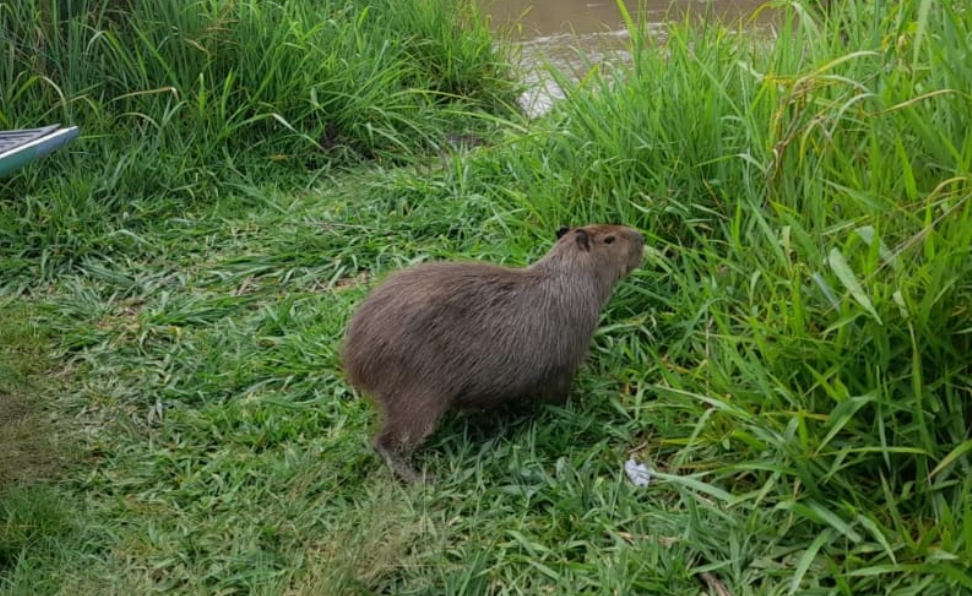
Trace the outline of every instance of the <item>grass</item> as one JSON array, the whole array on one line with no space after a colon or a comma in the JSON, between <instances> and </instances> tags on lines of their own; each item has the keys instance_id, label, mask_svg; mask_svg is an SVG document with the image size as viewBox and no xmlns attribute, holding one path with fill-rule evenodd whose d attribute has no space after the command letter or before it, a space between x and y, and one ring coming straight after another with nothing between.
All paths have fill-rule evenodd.
<instances>
[{"instance_id":1,"label":"grass","mask_svg":"<svg viewBox=\"0 0 972 596\"><path fill-rule=\"evenodd\" d=\"M401 164L444 145L448 134L481 131L476 114L486 110L505 112L514 96L505 58L494 49L488 27L473 7L460 8L453 0L280 2L201 0L132 2L108 0L18 0L0 3L0 128L23 128L54 121L81 124L82 134L73 151L3 182L3 195L20 199L0 201L0 250L5 257L4 272L49 276L88 257L145 250L139 236L159 219L180 216L187 208L269 179L297 191L331 170L367 160Z\"/></svg>"},{"instance_id":2,"label":"grass","mask_svg":"<svg viewBox=\"0 0 972 596\"><path fill-rule=\"evenodd\" d=\"M3 456L0 460L0 588L15 594L50 593L58 588L58 582L28 570L40 568L48 570L55 566L64 545L70 544L76 529L71 519L71 507L63 501L75 498L69 491L52 483L70 459L62 441L59 425L47 416L53 392L60 383L50 376L58 372L47 356L49 339L33 321L37 314L37 306L16 301L0 301L5 323L0 328L0 452Z\"/></svg>"},{"instance_id":3,"label":"grass","mask_svg":"<svg viewBox=\"0 0 972 596\"><path fill-rule=\"evenodd\" d=\"M325 172L296 192L273 173L244 180L233 174L176 203L183 212L137 222L111 221L109 235L137 238L130 245L102 237L104 228L75 230L92 253L52 260L29 248L37 221L26 221L3 237L18 263L5 268L6 308L26 308L40 354L73 372L44 408L66 424L80 461L49 484L19 482L0 500L0 593L521 594L700 593L699 573L710 572L737 594L959 594L972 592L972 440L969 435L972 151L969 47L972 13L959 1L908 0L897 3L835 3L825 19L787 2L776 39L752 39L716 25L670 27L663 47L632 24L633 66L584 78L550 116L529 124L512 120L486 149L427 159L416 141L412 165L375 160ZM644 267L617 290L567 407L510 413L506 418L452 416L418 457L440 480L433 488L400 486L369 450L372 410L341 381L337 352L346 319L377 277L416 260L461 257L524 265L547 250L558 224L621 220L645 230L653 250ZM632 455L661 472L646 490L629 484L621 468ZM13 184L41 184L41 171Z\"/></svg>"}]
</instances>

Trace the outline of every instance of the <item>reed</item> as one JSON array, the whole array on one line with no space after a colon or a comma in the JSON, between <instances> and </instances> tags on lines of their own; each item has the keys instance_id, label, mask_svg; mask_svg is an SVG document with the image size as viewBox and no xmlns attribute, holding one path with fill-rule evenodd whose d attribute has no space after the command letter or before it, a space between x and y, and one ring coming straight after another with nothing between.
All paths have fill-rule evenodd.
<instances>
[{"instance_id":1,"label":"reed","mask_svg":"<svg viewBox=\"0 0 972 596\"><path fill-rule=\"evenodd\" d=\"M506 60L494 47L485 20L476 9L450 0L281 2L211 0L123 2L104 0L20 0L0 3L0 129L32 127L55 121L81 126L82 138L67 151L0 184L0 250L16 261L40 255L50 267L74 263L81 257L138 248L120 238L99 244L91 236L113 237L118 229L138 230L152 220L190 210L194 203L218 200L228 185L252 185L272 179L298 190L332 169L368 159L402 164L440 147L449 133L481 131L475 112L507 110L514 94Z\"/></svg>"}]
</instances>

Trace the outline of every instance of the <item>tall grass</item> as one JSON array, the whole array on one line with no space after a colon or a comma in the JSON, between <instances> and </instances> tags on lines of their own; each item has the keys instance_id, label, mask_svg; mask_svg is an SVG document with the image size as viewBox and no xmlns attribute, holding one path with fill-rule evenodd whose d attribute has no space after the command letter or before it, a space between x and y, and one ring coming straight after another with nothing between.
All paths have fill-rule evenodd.
<instances>
[{"instance_id":1,"label":"tall grass","mask_svg":"<svg viewBox=\"0 0 972 596\"><path fill-rule=\"evenodd\" d=\"M803 581L811 567L830 569L837 593L873 593L972 589L968 563L972 549L972 456L972 316L972 70L965 67L972 52L972 13L963 2L836 3L822 18L797 1L786 3L775 39L755 39L718 26L672 27L662 45L632 21L633 64L608 73L593 71L578 83L563 79L569 95L539 132L446 175L446 193L485 194L511 216L485 220L488 229L523 223L549 230L565 222L628 221L649 230L659 257L612 309L612 339L604 338L598 353L616 375L620 352L634 361L620 374L632 389L622 412L654 433L672 482L690 493L700 490L716 500L697 507L748 511L779 529L795 557L792 590L829 584Z\"/></svg>"},{"instance_id":2,"label":"tall grass","mask_svg":"<svg viewBox=\"0 0 972 596\"><path fill-rule=\"evenodd\" d=\"M0 3L0 129L37 126L54 121L81 126L82 138L67 151L0 184L0 250L16 261L41 254L48 266L76 262L86 254L107 254L118 244L131 251L139 245L130 239L148 219L179 213L194 201L217 201L228 184L250 184L269 178L294 186L332 165L368 158L399 162L440 145L446 134L476 127L471 111L505 109L514 91L504 58L495 50L485 20L473 7L450 0L278 2L212 0L124 2L101 0L19 0Z\"/></svg>"}]
</instances>

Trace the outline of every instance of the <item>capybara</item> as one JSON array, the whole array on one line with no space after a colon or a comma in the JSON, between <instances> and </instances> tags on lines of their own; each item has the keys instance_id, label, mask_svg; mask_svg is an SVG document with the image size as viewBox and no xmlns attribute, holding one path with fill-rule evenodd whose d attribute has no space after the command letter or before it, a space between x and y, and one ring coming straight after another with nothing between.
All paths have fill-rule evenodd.
<instances>
[{"instance_id":1,"label":"capybara","mask_svg":"<svg viewBox=\"0 0 972 596\"><path fill-rule=\"evenodd\" d=\"M529 397L555 403L566 402L572 377L585 357L603 309L616 285L643 261L643 235L628 226L600 225L558 229L556 243L544 257L526 268L511 268L479 262L440 262L423 264L392 274L367 297L350 320L341 358L350 385L373 400L384 419L372 445L402 479L412 483L423 478L407 461L413 450L433 431L443 414L451 408L488 408Z\"/></svg>"}]
</instances>

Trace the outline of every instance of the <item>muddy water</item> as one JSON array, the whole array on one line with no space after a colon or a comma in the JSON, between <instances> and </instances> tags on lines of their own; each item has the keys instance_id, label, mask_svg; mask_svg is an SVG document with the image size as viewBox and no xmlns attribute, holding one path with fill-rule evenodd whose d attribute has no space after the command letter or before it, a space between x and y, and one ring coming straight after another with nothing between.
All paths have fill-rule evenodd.
<instances>
[{"instance_id":1,"label":"muddy water","mask_svg":"<svg viewBox=\"0 0 972 596\"><path fill-rule=\"evenodd\" d=\"M516 30L516 36L523 40L559 34L574 33L580 35L602 33L623 29L623 21L615 0L493 0L487 6L495 24L502 29ZM748 19L766 0L712 0L710 9L708 0L654 0L647 2L625 0L624 4L632 16L645 16L649 22L661 23L667 20L680 19L688 12L709 18L718 18L724 20ZM761 21L769 18L767 12L755 17Z\"/></svg>"},{"instance_id":2,"label":"muddy water","mask_svg":"<svg viewBox=\"0 0 972 596\"><path fill-rule=\"evenodd\" d=\"M615 0L493 0L485 4L496 30L519 45L522 75L530 90L520 99L524 108L530 115L540 115L564 94L543 71L542 65L547 62L567 74L581 75L590 63L619 63L629 59L625 49L627 34L622 16ZM773 11L759 9L767 0L623 0L632 17L643 17L657 37L664 38L664 22L684 18L687 13L697 18L716 19L726 22L740 22L749 27L762 28L772 22Z\"/></svg>"}]
</instances>

